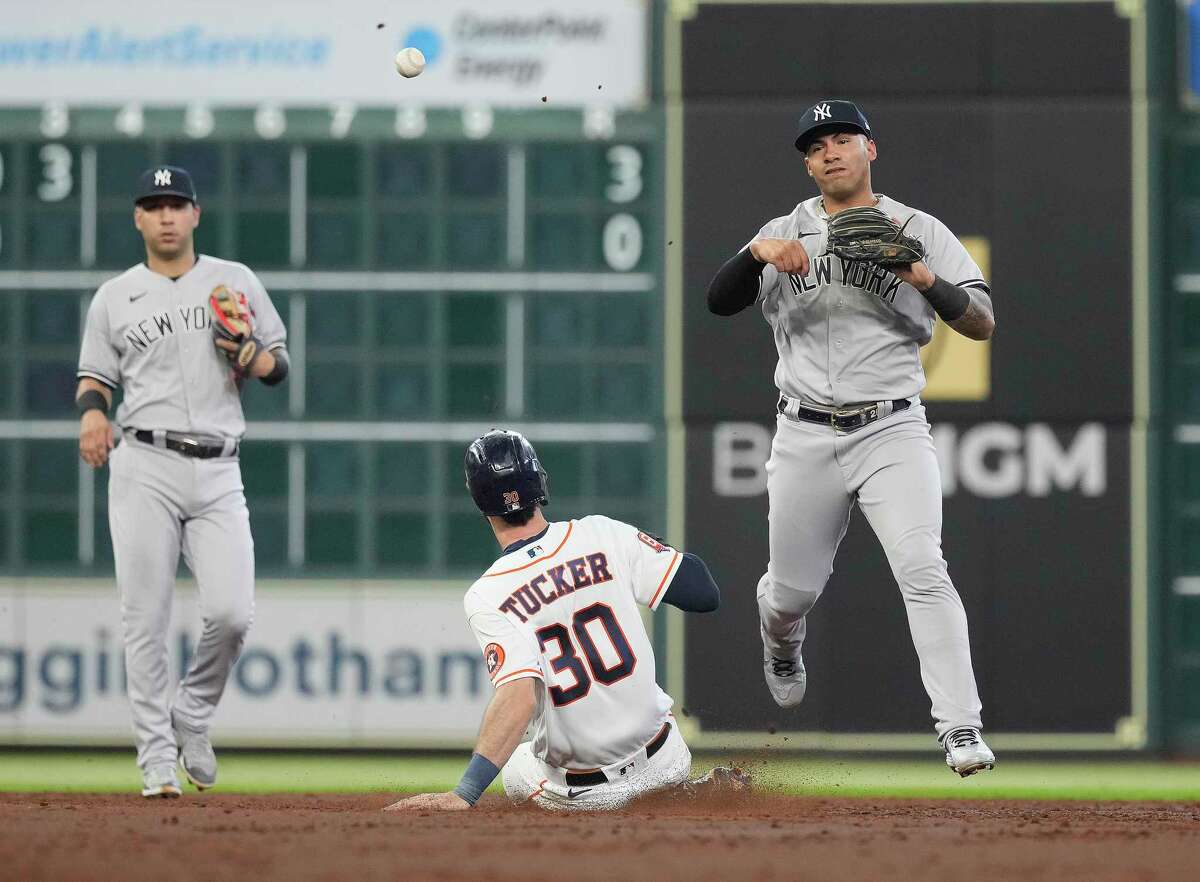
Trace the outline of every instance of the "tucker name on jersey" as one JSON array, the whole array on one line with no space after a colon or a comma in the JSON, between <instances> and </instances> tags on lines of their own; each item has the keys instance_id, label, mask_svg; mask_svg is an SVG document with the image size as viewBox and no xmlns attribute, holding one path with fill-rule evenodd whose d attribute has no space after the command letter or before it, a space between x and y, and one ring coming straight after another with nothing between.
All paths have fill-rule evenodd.
<instances>
[{"instance_id":1,"label":"tucker name on jersey","mask_svg":"<svg viewBox=\"0 0 1200 882\"><path fill-rule=\"evenodd\" d=\"M574 558L550 568L519 587L498 606L500 611L516 616L520 622L524 623L544 606L548 606L560 598L583 588L611 581L613 577L609 571L607 557L603 552L594 552Z\"/></svg>"}]
</instances>

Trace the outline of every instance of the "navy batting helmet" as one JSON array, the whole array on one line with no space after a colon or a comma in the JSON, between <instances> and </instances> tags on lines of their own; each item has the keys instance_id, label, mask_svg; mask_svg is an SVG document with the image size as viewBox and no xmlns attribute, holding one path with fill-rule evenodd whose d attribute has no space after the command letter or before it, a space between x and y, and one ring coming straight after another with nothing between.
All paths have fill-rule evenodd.
<instances>
[{"instance_id":1,"label":"navy batting helmet","mask_svg":"<svg viewBox=\"0 0 1200 882\"><path fill-rule=\"evenodd\" d=\"M537 457L536 452L527 439L519 433L500 429L493 429L470 444L466 452L464 466L467 486L477 507L486 515L498 516L549 503L548 478Z\"/></svg>"}]
</instances>

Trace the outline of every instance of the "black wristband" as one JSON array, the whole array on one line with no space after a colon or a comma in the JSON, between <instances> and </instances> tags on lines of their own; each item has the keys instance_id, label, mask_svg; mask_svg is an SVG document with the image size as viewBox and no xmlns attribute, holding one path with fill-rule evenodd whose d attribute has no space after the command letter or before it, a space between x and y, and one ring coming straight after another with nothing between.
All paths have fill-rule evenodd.
<instances>
[{"instance_id":1,"label":"black wristband","mask_svg":"<svg viewBox=\"0 0 1200 882\"><path fill-rule=\"evenodd\" d=\"M281 348L273 350L269 350L274 358L274 365L271 371L260 378L262 383L269 386L275 385L281 382L287 375L290 367L290 363L285 349Z\"/></svg>"},{"instance_id":2,"label":"black wristband","mask_svg":"<svg viewBox=\"0 0 1200 882\"><path fill-rule=\"evenodd\" d=\"M956 320L964 315L971 302L970 294L963 288L952 284L939 277L935 276L933 285L922 294L941 318L948 323Z\"/></svg>"},{"instance_id":3,"label":"black wristband","mask_svg":"<svg viewBox=\"0 0 1200 882\"><path fill-rule=\"evenodd\" d=\"M109 404L102 393L94 389L88 389L78 396L75 400L76 407L78 412L81 416L93 409L97 409L108 415Z\"/></svg>"}]
</instances>

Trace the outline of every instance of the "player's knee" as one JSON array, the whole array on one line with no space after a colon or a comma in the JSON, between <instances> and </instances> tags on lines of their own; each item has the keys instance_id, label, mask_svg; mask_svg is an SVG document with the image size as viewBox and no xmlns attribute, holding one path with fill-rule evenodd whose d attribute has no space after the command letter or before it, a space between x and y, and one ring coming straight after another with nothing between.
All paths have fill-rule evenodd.
<instances>
[{"instance_id":1,"label":"player's knee","mask_svg":"<svg viewBox=\"0 0 1200 882\"><path fill-rule=\"evenodd\" d=\"M789 617L806 614L813 608L820 596L823 586L819 588L810 586L790 585L777 580L772 590L759 599L760 609L767 614Z\"/></svg>"},{"instance_id":2,"label":"player's knee","mask_svg":"<svg viewBox=\"0 0 1200 882\"><path fill-rule=\"evenodd\" d=\"M918 594L930 594L941 593L951 586L946 565L938 542L923 535L915 535L896 545L888 555L896 579L906 592Z\"/></svg>"},{"instance_id":3,"label":"player's knee","mask_svg":"<svg viewBox=\"0 0 1200 882\"><path fill-rule=\"evenodd\" d=\"M253 618L253 606L248 604L228 604L215 607L207 610L204 619L206 629L214 631L224 636L235 638L239 638L245 635L250 628Z\"/></svg>"}]
</instances>

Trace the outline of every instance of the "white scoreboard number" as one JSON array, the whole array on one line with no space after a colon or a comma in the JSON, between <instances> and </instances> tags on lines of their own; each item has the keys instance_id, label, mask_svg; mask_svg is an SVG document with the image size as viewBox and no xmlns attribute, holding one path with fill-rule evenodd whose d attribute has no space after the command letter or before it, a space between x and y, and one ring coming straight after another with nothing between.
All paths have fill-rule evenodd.
<instances>
[{"instance_id":1,"label":"white scoreboard number","mask_svg":"<svg viewBox=\"0 0 1200 882\"><path fill-rule=\"evenodd\" d=\"M602 249L605 262L612 270L629 271L637 266L642 256L644 242L641 224L637 217L627 212L620 212L610 216L603 227L602 238ZM607 150L606 157L609 164L609 181L605 189L605 195L610 202L621 204L632 202L642 194L644 188L642 154L635 146L621 144L612 146Z\"/></svg>"},{"instance_id":2,"label":"white scoreboard number","mask_svg":"<svg viewBox=\"0 0 1200 882\"><path fill-rule=\"evenodd\" d=\"M74 187L73 158L71 150L62 144L52 143L41 146L38 155L42 165L42 178L37 187L38 197L45 202L55 202L64 200L70 195Z\"/></svg>"}]
</instances>

